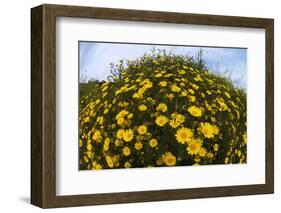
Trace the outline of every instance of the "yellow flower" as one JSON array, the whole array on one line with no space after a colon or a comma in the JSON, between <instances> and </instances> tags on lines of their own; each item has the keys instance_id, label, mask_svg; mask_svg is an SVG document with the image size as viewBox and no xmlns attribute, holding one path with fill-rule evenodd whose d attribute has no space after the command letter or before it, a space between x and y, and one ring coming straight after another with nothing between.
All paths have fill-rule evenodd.
<instances>
[{"instance_id":1,"label":"yellow flower","mask_svg":"<svg viewBox=\"0 0 281 213\"><path fill-rule=\"evenodd\" d=\"M230 99L231 97L229 93L227 92L225 92L225 95L228 96L226 97Z\"/></svg>"},{"instance_id":2,"label":"yellow flower","mask_svg":"<svg viewBox=\"0 0 281 213\"><path fill-rule=\"evenodd\" d=\"M215 125L213 125L213 130L215 135L217 135L219 132L219 128Z\"/></svg>"},{"instance_id":3,"label":"yellow flower","mask_svg":"<svg viewBox=\"0 0 281 213\"><path fill-rule=\"evenodd\" d=\"M174 98L174 94L170 93L166 95L167 98L171 100Z\"/></svg>"},{"instance_id":4,"label":"yellow flower","mask_svg":"<svg viewBox=\"0 0 281 213\"><path fill-rule=\"evenodd\" d=\"M157 165L159 166L163 164L163 159L161 158L159 158L156 162Z\"/></svg>"},{"instance_id":5,"label":"yellow flower","mask_svg":"<svg viewBox=\"0 0 281 213\"><path fill-rule=\"evenodd\" d=\"M181 94L182 97L186 97L187 95L187 91L182 91Z\"/></svg>"},{"instance_id":6,"label":"yellow flower","mask_svg":"<svg viewBox=\"0 0 281 213\"><path fill-rule=\"evenodd\" d=\"M90 151L91 151L93 147L92 146L90 143L88 144L87 145L87 150Z\"/></svg>"},{"instance_id":7,"label":"yellow flower","mask_svg":"<svg viewBox=\"0 0 281 213\"><path fill-rule=\"evenodd\" d=\"M109 86L104 86L102 90L102 92L106 91L108 87Z\"/></svg>"},{"instance_id":8,"label":"yellow flower","mask_svg":"<svg viewBox=\"0 0 281 213\"><path fill-rule=\"evenodd\" d=\"M210 123L204 122L206 123L200 123L200 125L199 129L206 138L214 138L214 136L218 134L219 130L217 126L215 125L211 125Z\"/></svg>"},{"instance_id":9,"label":"yellow flower","mask_svg":"<svg viewBox=\"0 0 281 213\"><path fill-rule=\"evenodd\" d=\"M120 95L118 94L122 93L122 90L117 90L115 93L115 95Z\"/></svg>"},{"instance_id":10,"label":"yellow flower","mask_svg":"<svg viewBox=\"0 0 281 213\"><path fill-rule=\"evenodd\" d=\"M87 151L86 153L89 158L92 159L94 158L94 153L91 151Z\"/></svg>"},{"instance_id":11,"label":"yellow flower","mask_svg":"<svg viewBox=\"0 0 281 213\"><path fill-rule=\"evenodd\" d=\"M155 100L153 98L149 97L146 99L146 100L152 103L155 103Z\"/></svg>"},{"instance_id":12,"label":"yellow flower","mask_svg":"<svg viewBox=\"0 0 281 213\"><path fill-rule=\"evenodd\" d=\"M144 125L142 125L138 127L138 133L141 135L145 134L147 131L147 127Z\"/></svg>"},{"instance_id":13,"label":"yellow flower","mask_svg":"<svg viewBox=\"0 0 281 213\"><path fill-rule=\"evenodd\" d=\"M139 93L141 97L141 99L143 95L147 89L146 87L143 87L138 90L138 95Z\"/></svg>"},{"instance_id":14,"label":"yellow flower","mask_svg":"<svg viewBox=\"0 0 281 213\"><path fill-rule=\"evenodd\" d=\"M132 97L136 99L139 99L143 97L143 95L139 93L134 93Z\"/></svg>"},{"instance_id":15,"label":"yellow flower","mask_svg":"<svg viewBox=\"0 0 281 213\"><path fill-rule=\"evenodd\" d=\"M99 99L97 99L95 103L96 104L100 103L102 101Z\"/></svg>"},{"instance_id":16,"label":"yellow flower","mask_svg":"<svg viewBox=\"0 0 281 213\"><path fill-rule=\"evenodd\" d=\"M196 156L194 159L195 162L198 163L202 160L201 159L199 156Z\"/></svg>"},{"instance_id":17,"label":"yellow flower","mask_svg":"<svg viewBox=\"0 0 281 213\"><path fill-rule=\"evenodd\" d=\"M157 78L162 77L162 75L163 74L159 73L154 76Z\"/></svg>"},{"instance_id":18,"label":"yellow flower","mask_svg":"<svg viewBox=\"0 0 281 213\"><path fill-rule=\"evenodd\" d=\"M129 156L131 153L131 151L129 147L125 146L122 151L125 156Z\"/></svg>"},{"instance_id":19,"label":"yellow flower","mask_svg":"<svg viewBox=\"0 0 281 213\"><path fill-rule=\"evenodd\" d=\"M157 112L158 111L166 112L168 108L167 108L166 104L162 103L160 103L156 108Z\"/></svg>"},{"instance_id":20,"label":"yellow flower","mask_svg":"<svg viewBox=\"0 0 281 213\"><path fill-rule=\"evenodd\" d=\"M103 167L99 164L96 164L95 169L97 170L101 170L102 168Z\"/></svg>"},{"instance_id":21,"label":"yellow flower","mask_svg":"<svg viewBox=\"0 0 281 213\"><path fill-rule=\"evenodd\" d=\"M143 146L141 142L136 142L134 146L136 150L138 150L142 149Z\"/></svg>"},{"instance_id":22,"label":"yellow flower","mask_svg":"<svg viewBox=\"0 0 281 213\"><path fill-rule=\"evenodd\" d=\"M147 106L143 104L142 104L138 107L139 111L146 111L147 110Z\"/></svg>"},{"instance_id":23,"label":"yellow flower","mask_svg":"<svg viewBox=\"0 0 281 213\"><path fill-rule=\"evenodd\" d=\"M228 110L228 106L223 102L219 102L220 106L220 111L224 111Z\"/></svg>"},{"instance_id":24,"label":"yellow flower","mask_svg":"<svg viewBox=\"0 0 281 213\"><path fill-rule=\"evenodd\" d=\"M173 113L171 116L172 118L177 120L178 123L182 124L185 120L185 116L181 114L177 113Z\"/></svg>"},{"instance_id":25,"label":"yellow flower","mask_svg":"<svg viewBox=\"0 0 281 213\"><path fill-rule=\"evenodd\" d=\"M110 142L110 138L106 138L104 142L103 149L104 151L108 151Z\"/></svg>"},{"instance_id":26,"label":"yellow flower","mask_svg":"<svg viewBox=\"0 0 281 213\"><path fill-rule=\"evenodd\" d=\"M167 166L174 166L176 163L176 157L170 152L166 152L163 156L162 154L162 159Z\"/></svg>"},{"instance_id":27,"label":"yellow flower","mask_svg":"<svg viewBox=\"0 0 281 213\"><path fill-rule=\"evenodd\" d=\"M125 102L122 102L118 103L118 106L123 107L125 107L129 105L129 103L124 101ZM129 112L128 112L124 110L122 110L122 112L120 116L122 117L126 116Z\"/></svg>"},{"instance_id":28,"label":"yellow flower","mask_svg":"<svg viewBox=\"0 0 281 213\"><path fill-rule=\"evenodd\" d=\"M115 141L115 146L117 146L118 147L123 145L123 142L121 140L117 139Z\"/></svg>"},{"instance_id":29,"label":"yellow flower","mask_svg":"<svg viewBox=\"0 0 281 213\"><path fill-rule=\"evenodd\" d=\"M202 116L202 111L199 107L193 106L192 106L188 108L188 112L192 115L196 117L198 117Z\"/></svg>"},{"instance_id":30,"label":"yellow flower","mask_svg":"<svg viewBox=\"0 0 281 213\"><path fill-rule=\"evenodd\" d=\"M84 156L84 160L87 164L89 161L89 160L87 156Z\"/></svg>"},{"instance_id":31,"label":"yellow flower","mask_svg":"<svg viewBox=\"0 0 281 213\"><path fill-rule=\"evenodd\" d=\"M219 149L219 145L218 144L214 144L213 149L215 150L213 151L218 151Z\"/></svg>"},{"instance_id":32,"label":"yellow flower","mask_svg":"<svg viewBox=\"0 0 281 213\"><path fill-rule=\"evenodd\" d=\"M124 129L119 129L117 132L117 137L118 139L122 139L123 137L123 135L125 131Z\"/></svg>"},{"instance_id":33,"label":"yellow flower","mask_svg":"<svg viewBox=\"0 0 281 213\"><path fill-rule=\"evenodd\" d=\"M171 119L169 123L169 125L173 128L178 128L176 127L180 126L181 122L180 124L177 119Z\"/></svg>"},{"instance_id":34,"label":"yellow flower","mask_svg":"<svg viewBox=\"0 0 281 213\"><path fill-rule=\"evenodd\" d=\"M188 153L188 154L193 155L199 154L200 150L201 150L202 142L200 139L193 139L188 143L188 147L186 149Z\"/></svg>"},{"instance_id":35,"label":"yellow flower","mask_svg":"<svg viewBox=\"0 0 281 213\"><path fill-rule=\"evenodd\" d=\"M189 95L188 98L190 102L195 102L196 101L196 97L191 95Z\"/></svg>"},{"instance_id":36,"label":"yellow flower","mask_svg":"<svg viewBox=\"0 0 281 213\"><path fill-rule=\"evenodd\" d=\"M213 158L214 156L215 155L211 152L208 152L207 154L207 158Z\"/></svg>"},{"instance_id":37,"label":"yellow flower","mask_svg":"<svg viewBox=\"0 0 281 213\"><path fill-rule=\"evenodd\" d=\"M126 161L124 165L125 168L130 168L131 166L130 162Z\"/></svg>"},{"instance_id":38,"label":"yellow flower","mask_svg":"<svg viewBox=\"0 0 281 213\"><path fill-rule=\"evenodd\" d=\"M90 121L90 117L88 115L84 120L85 123L88 123Z\"/></svg>"},{"instance_id":39,"label":"yellow flower","mask_svg":"<svg viewBox=\"0 0 281 213\"><path fill-rule=\"evenodd\" d=\"M158 143L156 139L152 139L149 141L149 145L152 147L156 147Z\"/></svg>"},{"instance_id":40,"label":"yellow flower","mask_svg":"<svg viewBox=\"0 0 281 213\"><path fill-rule=\"evenodd\" d=\"M216 118L215 117L211 117L211 121L214 123L217 122Z\"/></svg>"},{"instance_id":41,"label":"yellow flower","mask_svg":"<svg viewBox=\"0 0 281 213\"><path fill-rule=\"evenodd\" d=\"M228 164L229 162L229 158L227 156L225 159L225 164Z\"/></svg>"},{"instance_id":42,"label":"yellow flower","mask_svg":"<svg viewBox=\"0 0 281 213\"><path fill-rule=\"evenodd\" d=\"M173 76L173 74L171 73L167 74L164 76L168 78Z\"/></svg>"},{"instance_id":43,"label":"yellow flower","mask_svg":"<svg viewBox=\"0 0 281 213\"><path fill-rule=\"evenodd\" d=\"M193 132L188 128L184 128L184 127L180 129L176 132L176 134L175 135L178 142L182 144L183 144L190 141L191 140L193 136Z\"/></svg>"},{"instance_id":44,"label":"yellow flower","mask_svg":"<svg viewBox=\"0 0 281 213\"><path fill-rule=\"evenodd\" d=\"M181 114L177 113L173 113L172 112L171 117L172 118L169 123L172 128L176 128L182 124L185 120L185 116Z\"/></svg>"},{"instance_id":45,"label":"yellow flower","mask_svg":"<svg viewBox=\"0 0 281 213\"><path fill-rule=\"evenodd\" d=\"M99 130L95 130L94 135L93 133L92 139L98 141L102 138L101 133Z\"/></svg>"},{"instance_id":46,"label":"yellow flower","mask_svg":"<svg viewBox=\"0 0 281 213\"><path fill-rule=\"evenodd\" d=\"M246 131L243 135L243 140L244 144L247 144L247 138Z\"/></svg>"},{"instance_id":47,"label":"yellow flower","mask_svg":"<svg viewBox=\"0 0 281 213\"><path fill-rule=\"evenodd\" d=\"M119 156L118 155L114 155L112 159L113 162L115 167L118 167L119 165Z\"/></svg>"},{"instance_id":48,"label":"yellow flower","mask_svg":"<svg viewBox=\"0 0 281 213\"><path fill-rule=\"evenodd\" d=\"M191 84L192 87L196 90L198 90L199 86L195 84Z\"/></svg>"},{"instance_id":49,"label":"yellow flower","mask_svg":"<svg viewBox=\"0 0 281 213\"><path fill-rule=\"evenodd\" d=\"M159 85L163 87L166 87L167 86L167 82L166 81L163 81L159 82Z\"/></svg>"},{"instance_id":50,"label":"yellow flower","mask_svg":"<svg viewBox=\"0 0 281 213\"><path fill-rule=\"evenodd\" d=\"M142 95L143 94L145 90L153 87L153 83L148 79L144 80L140 85L144 85L143 86L139 91ZM141 90L143 91L140 91Z\"/></svg>"},{"instance_id":51,"label":"yellow flower","mask_svg":"<svg viewBox=\"0 0 281 213\"><path fill-rule=\"evenodd\" d=\"M219 110L221 111L225 111L229 109L227 105L225 103L223 98L219 98L218 100L217 98L217 102L218 102L220 106Z\"/></svg>"},{"instance_id":52,"label":"yellow flower","mask_svg":"<svg viewBox=\"0 0 281 213\"><path fill-rule=\"evenodd\" d=\"M117 122L118 125L123 125L125 123L125 119L122 117L118 119Z\"/></svg>"},{"instance_id":53,"label":"yellow flower","mask_svg":"<svg viewBox=\"0 0 281 213\"><path fill-rule=\"evenodd\" d=\"M96 120L96 122L100 124L101 126L103 124L104 120L103 116L98 116Z\"/></svg>"},{"instance_id":54,"label":"yellow flower","mask_svg":"<svg viewBox=\"0 0 281 213\"><path fill-rule=\"evenodd\" d=\"M129 119L133 118L133 113L131 113L126 117Z\"/></svg>"},{"instance_id":55,"label":"yellow flower","mask_svg":"<svg viewBox=\"0 0 281 213\"><path fill-rule=\"evenodd\" d=\"M242 153L241 154L241 150L238 150L237 153L238 157L240 157Z\"/></svg>"},{"instance_id":56,"label":"yellow flower","mask_svg":"<svg viewBox=\"0 0 281 213\"><path fill-rule=\"evenodd\" d=\"M110 156L106 156L106 161L109 167L112 168L113 168L114 164L112 158Z\"/></svg>"},{"instance_id":57,"label":"yellow flower","mask_svg":"<svg viewBox=\"0 0 281 213\"><path fill-rule=\"evenodd\" d=\"M186 72L184 70L180 70L177 72L181 75L185 74Z\"/></svg>"},{"instance_id":58,"label":"yellow flower","mask_svg":"<svg viewBox=\"0 0 281 213\"><path fill-rule=\"evenodd\" d=\"M125 130L123 134L123 140L127 142L131 141L133 139L134 135L133 131L130 129L126 130Z\"/></svg>"},{"instance_id":59,"label":"yellow flower","mask_svg":"<svg viewBox=\"0 0 281 213\"><path fill-rule=\"evenodd\" d=\"M116 116L115 119L118 120L120 118L124 118L127 114L128 116L129 112L125 110L121 110Z\"/></svg>"},{"instance_id":60,"label":"yellow flower","mask_svg":"<svg viewBox=\"0 0 281 213\"><path fill-rule=\"evenodd\" d=\"M201 157L205 157L207 153L206 149L201 147L200 152L199 150L199 154Z\"/></svg>"},{"instance_id":61,"label":"yellow flower","mask_svg":"<svg viewBox=\"0 0 281 213\"><path fill-rule=\"evenodd\" d=\"M181 88L174 84L171 86L171 90L174 92L180 92L181 90Z\"/></svg>"},{"instance_id":62,"label":"yellow flower","mask_svg":"<svg viewBox=\"0 0 281 213\"><path fill-rule=\"evenodd\" d=\"M189 89L188 91L192 94L196 94L195 93L193 89Z\"/></svg>"},{"instance_id":63,"label":"yellow flower","mask_svg":"<svg viewBox=\"0 0 281 213\"><path fill-rule=\"evenodd\" d=\"M158 126L162 126L161 127L165 125L169 120L166 116L161 115L157 117L155 121L155 122Z\"/></svg>"}]
</instances>

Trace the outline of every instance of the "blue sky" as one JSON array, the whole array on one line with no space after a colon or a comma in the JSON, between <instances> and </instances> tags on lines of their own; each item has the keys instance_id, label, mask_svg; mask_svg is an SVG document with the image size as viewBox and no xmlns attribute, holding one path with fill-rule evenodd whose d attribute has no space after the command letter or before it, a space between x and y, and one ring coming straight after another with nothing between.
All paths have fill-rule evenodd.
<instances>
[{"instance_id":1,"label":"blue sky","mask_svg":"<svg viewBox=\"0 0 281 213\"><path fill-rule=\"evenodd\" d=\"M247 49L241 48L229 48L207 47L177 46L151 45L133 44L111 43L81 42L80 43L79 53L80 55L80 75L86 72L88 79L106 80L108 75L110 74L110 63L116 64L119 60L124 59L132 60L142 56L153 48L170 51L173 50L174 54L179 54L192 56L196 55L201 48L204 54L203 57L211 71L219 72L225 76L229 76L234 83L236 85L246 89L247 85Z\"/></svg>"}]
</instances>

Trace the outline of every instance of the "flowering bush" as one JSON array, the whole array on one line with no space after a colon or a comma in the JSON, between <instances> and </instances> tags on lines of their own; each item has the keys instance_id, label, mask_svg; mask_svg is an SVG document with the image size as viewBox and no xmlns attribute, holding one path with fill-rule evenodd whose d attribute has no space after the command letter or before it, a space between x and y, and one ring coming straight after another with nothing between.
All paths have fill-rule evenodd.
<instances>
[{"instance_id":1,"label":"flowering bush","mask_svg":"<svg viewBox=\"0 0 281 213\"><path fill-rule=\"evenodd\" d=\"M80 152L80 169L96 169L142 167L197 165L240 163L246 163L246 94L242 89L234 87L231 81L211 72L192 58L170 53L160 52L145 55L138 59L121 63L112 67L111 74L107 81L100 82L96 81L80 84L80 114L79 118L80 126L79 140Z\"/></svg>"}]
</instances>

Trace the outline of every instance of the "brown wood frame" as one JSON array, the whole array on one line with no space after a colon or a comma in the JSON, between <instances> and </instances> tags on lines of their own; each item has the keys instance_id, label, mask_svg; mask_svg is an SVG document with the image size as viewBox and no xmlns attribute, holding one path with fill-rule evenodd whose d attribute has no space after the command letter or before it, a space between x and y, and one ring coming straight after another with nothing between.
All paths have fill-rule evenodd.
<instances>
[{"instance_id":1,"label":"brown wood frame","mask_svg":"<svg viewBox=\"0 0 281 213\"><path fill-rule=\"evenodd\" d=\"M54 5L42 5L31 9L31 119L31 203L37 206L45 208L90 205L123 203L155 201L200 198L260 194L274 193L274 19L240 17L178 13L133 10ZM236 27L259 28L265 29L266 39L266 74L266 135L265 139L266 147L265 153L266 159L266 170L265 184L254 185L228 186L188 189L177 189L153 191L131 192L97 194L83 195L56 196L56 114L56 60L55 56L56 50L56 17L69 17L137 21L170 23Z\"/></svg>"}]
</instances>

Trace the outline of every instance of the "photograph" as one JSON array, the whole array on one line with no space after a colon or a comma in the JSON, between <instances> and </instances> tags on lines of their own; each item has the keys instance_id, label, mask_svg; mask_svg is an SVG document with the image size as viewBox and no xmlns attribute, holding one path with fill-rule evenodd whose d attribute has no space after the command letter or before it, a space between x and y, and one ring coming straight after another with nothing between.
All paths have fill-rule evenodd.
<instances>
[{"instance_id":1,"label":"photograph","mask_svg":"<svg viewBox=\"0 0 281 213\"><path fill-rule=\"evenodd\" d=\"M242 164L247 163L247 48L190 46L97 42L79 40L79 170L89 170L175 166L189 166L227 164Z\"/></svg>"},{"instance_id":2,"label":"photograph","mask_svg":"<svg viewBox=\"0 0 281 213\"><path fill-rule=\"evenodd\" d=\"M30 184L29 191L31 204L41 208L52 208L194 199L237 196L273 194L275 189L274 180L274 125L275 121L274 104L274 39L275 19L270 15L247 14L247 7L244 14L227 13L220 15L216 6L208 5L209 12L201 13L173 10L151 10L144 7L114 7L43 4L31 8L30 31L31 52L30 57L30 123Z\"/></svg>"}]
</instances>

